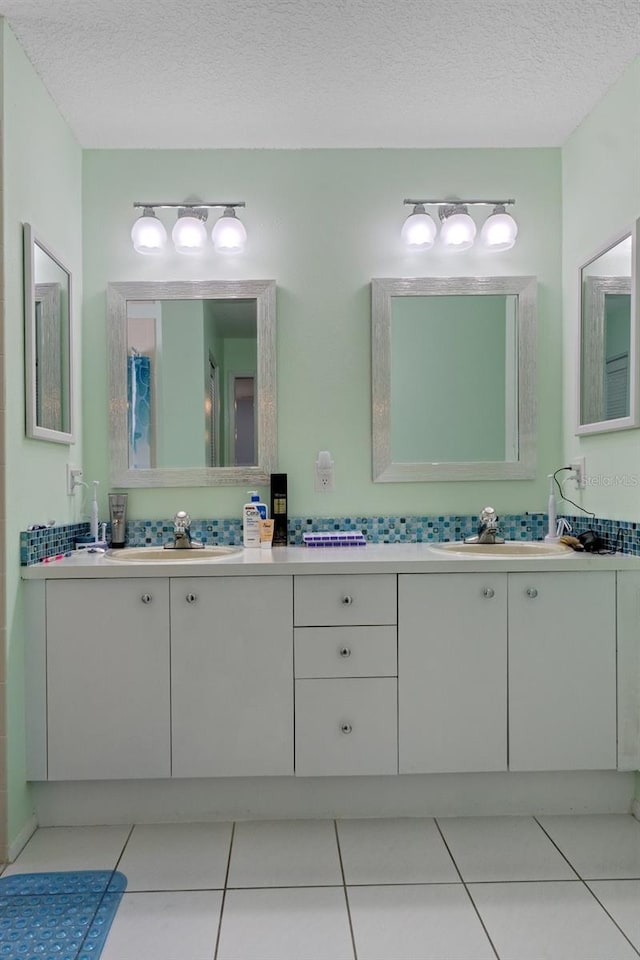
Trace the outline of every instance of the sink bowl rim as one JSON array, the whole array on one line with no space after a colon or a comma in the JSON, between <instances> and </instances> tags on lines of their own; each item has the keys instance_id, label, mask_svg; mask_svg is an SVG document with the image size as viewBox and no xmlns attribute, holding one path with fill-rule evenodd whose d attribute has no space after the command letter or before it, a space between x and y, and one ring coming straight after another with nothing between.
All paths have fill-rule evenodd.
<instances>
[{"instance_id":1,"label":"sink bowl rim","mask_svg":"<svg viewBox=\"0 0 640 960\"><path fill-rule=\"evenodd\" d=\"M166 549L162 547L133 547L106 551L105 558L110 561L122 563L169 563L173 562L188 563L220 560L240 553L243 548L231 546L216 546L212 545L199 549Z\"/></svg>"},{"instance_id":2,"label":"sink bowl rim","mask_svg":"<svg viewBox=\"0 0 640 960\"><path fill-rule=\"evenodd\" d=\"M432 547L440 552L467 557L477 557L498 559L539 558L566 558L576 553L568 545L556 543L548 543L544 541L525 541L511 540L501 544L488 544L466 543L462 541L450 541L432 544Z\"/></svg>"}]
</instances>

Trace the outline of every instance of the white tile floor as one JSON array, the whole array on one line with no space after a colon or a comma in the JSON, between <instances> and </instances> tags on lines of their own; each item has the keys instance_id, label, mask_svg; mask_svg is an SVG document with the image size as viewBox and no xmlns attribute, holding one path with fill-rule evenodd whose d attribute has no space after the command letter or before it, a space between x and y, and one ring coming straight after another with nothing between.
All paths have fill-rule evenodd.
<instances>
[{"instance_id":1,"label":"white tile floor","mask_svg":"<svg viewBox=\"0 0 640 960\"><path fill-rule=\"evenodd\" d=\"M243 822L235 824L180 824L40 829L4 876L21 872L118 868L129 882L100 960L497 960L637 960L640 955L640 823L629 816L605 816L447 819Z\"/></svg>"}]
</instances>

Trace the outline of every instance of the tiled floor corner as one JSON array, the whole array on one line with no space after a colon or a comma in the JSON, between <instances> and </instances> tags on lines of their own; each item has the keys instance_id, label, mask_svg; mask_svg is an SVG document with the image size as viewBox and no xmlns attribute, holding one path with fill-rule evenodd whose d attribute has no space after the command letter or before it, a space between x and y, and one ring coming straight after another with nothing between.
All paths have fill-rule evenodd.
<instances>
[{"instance_id":1,"label":"tiled floor corner","mask_svg":"<svg viewBox=\"0 0 640 960\"><path fill-rule=\"evenodd\" d=\"M282 821L40 829L3 877L37 871L106 869L127 875L128 885L105 944L102 960L569 960L638 960L640 953L640 823L628 816L462 818L319 821ZM82 960L87 954L81 948L70 960Z\"/></svg>"}]
</instances>

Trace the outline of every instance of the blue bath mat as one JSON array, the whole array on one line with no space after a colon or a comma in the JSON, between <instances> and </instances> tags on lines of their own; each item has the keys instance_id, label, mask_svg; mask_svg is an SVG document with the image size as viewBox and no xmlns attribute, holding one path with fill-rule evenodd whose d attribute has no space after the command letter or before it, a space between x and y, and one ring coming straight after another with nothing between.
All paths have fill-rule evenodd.
<instances>
[{"instance_id":1,"label":"blue bath mat","mask_svg":"<svg viewBox=\"0 0 640 960\"><path fill-rule=\"evenodd\" d=\"M15 875L0 879L0 960L97 960L102 952L110 927L127 884L124 874L111 871L76 871L72 872L38 873Z\"/></svg>"}]
</instances>

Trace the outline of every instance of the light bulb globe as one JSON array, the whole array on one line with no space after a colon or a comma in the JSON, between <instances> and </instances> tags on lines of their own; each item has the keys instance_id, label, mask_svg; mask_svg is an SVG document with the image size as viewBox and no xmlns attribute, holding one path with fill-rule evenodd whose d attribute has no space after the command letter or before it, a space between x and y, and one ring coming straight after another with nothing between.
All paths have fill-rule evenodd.
<instances>
[{"instance_id":1,"label":"light bulb globe","mask_svg":"<svg viewBox=\"0 0 640 960\"><path fill-rule=\"evenodd\" d=\"M444 219L441 229L440 236L441 242L446 248L459 252L470 249L473 245L476 234L476 226L473 220L467 213L460 212L454 213Z\"/></svg>"},{"instance_id":2,"label":"light bulb globe","mask_svg":"<svg viewBox=\"0 0 640 960\"><path fill-rule=\"evenodd\" d=\"M243 224L237 217L233 208L226 208L223 215L218 219L213 228L211 238L216 252L225 253L238 253L243 251L247 240L247 232Z\"/></svg>"},{"instance_id":3,"label":"light bulb globe","mask_svg":"<svg viewBox=\"0 0 640 960\"><path fill-rule=\"evenodd\" d=\"M134 224L131 231L131 239L135 251L144 255L156 255L162 253L166 245L167 239L167 233L164 226L151 210L145 209L144 213Z\"/></svg>"},{"instance_id":4,"label":"light bulb globe","mask_svg":"<svg viewBox=\"0 0 640 960\"><path fill-rule=\"evenodd\" d=\"M179 216L172 230L172 238L176 251L183 254L194 254L199 252L204 248L207 237L206 229L202 220L198 217L188 213Z\"/></svg>"},{"instance_id":5,"label":"light bulb globe","mask_svg":"<svg viewBox=\"0 0 640 960\"><path fill-rule=\"evenodd\" d=\"M424 211L424 206L420 210L416 206L413 213L408 216L403 225L401 232L401 239L410 249L419 250L427 250L433 248L437 230L435 222L429 214Z\"/></svg>"},{"instance_id":6,"label":"light bulb globe","mask_svg":"<svg viewBox=\"0 0 640 960\"><path fill-rule=\"evenodd\" d=\"M498 210L489 216L482 226L481 233L481 241L486 248L492 251L502 251L510 249L514 246L518 232L518 227L514 218L503 210Z\"/></svg>"}]
</instances>

